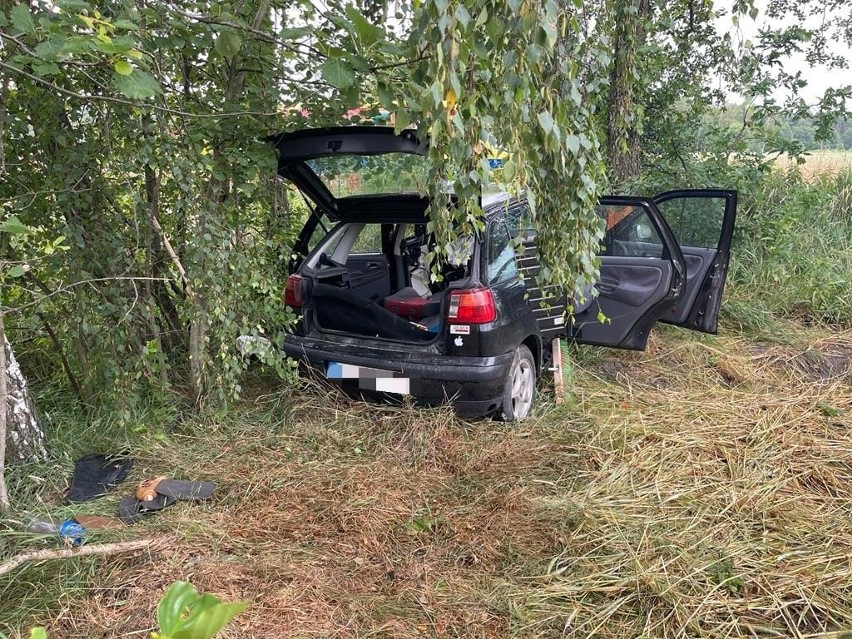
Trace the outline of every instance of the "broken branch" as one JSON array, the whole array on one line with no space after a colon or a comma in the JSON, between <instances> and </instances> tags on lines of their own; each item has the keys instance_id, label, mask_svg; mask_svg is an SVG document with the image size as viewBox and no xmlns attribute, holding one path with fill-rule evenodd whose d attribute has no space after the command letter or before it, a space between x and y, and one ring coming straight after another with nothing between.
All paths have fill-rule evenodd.
<instances>
[{"instance_id":1,"label":"broken branch","mask_svg":"<svg viewBox=\"0 0 852 639\"><path fill-rule=\"evenodd\" d=\"M161 540L151 539L141 539L132 541L87 545L77 548L52 549L23 552L0 564L0 577L29 562L39 562L54 559L63 559L96 555L124 553L151 547Z\"/></svg>"}]
</instances>

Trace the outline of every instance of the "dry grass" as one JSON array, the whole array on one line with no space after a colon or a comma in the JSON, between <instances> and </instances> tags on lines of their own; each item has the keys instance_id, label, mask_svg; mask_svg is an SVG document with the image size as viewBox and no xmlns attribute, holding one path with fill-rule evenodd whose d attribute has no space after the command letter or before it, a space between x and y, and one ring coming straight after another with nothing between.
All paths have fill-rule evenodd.
<instances>
[{"instance_id":1,"label":"dry grass","mask_svg":"<svg viewBox=\"0 0 852 639\"><path fill-rule=\"evenodd\" d=\"M844 150L816 150L808 153L805 157L805 162L801 168L803 176L807 179L812 180L823 178L827 176L836 175L842 172L852 170L852 151ZM786 156L781 156L775 162L782 170L792 166L796 163Z\"/></svg>"},{"instance_id":2,"label":"dry grass","mask_svg":"<svg viewBox=\"0 0 852 639\"><path fill-rule=\"evenodd\" d=\"M146 636L158 596L174 579L186 579L227 599L250 598L251 604L224 637L724 637L757 636L814 637L852 627L852 338L847 334L787 338L787 345L754 343L738 338L696 338L671 329L655 334L648 354L576 351L573 370L575 403L559 410L546 403L533 420L518 427L486 421L465 423L444 410L365 405L317 390L255 396L225 422L188 423L175 428L168 445L152 442L137 465L136 476L170 472L218 481L221 486L210 505L179 504L138 526L132 533L167 535L171 543L155 555L85 561L72 568L37 569L19 576L35 587L74 576L82 585L69 598L29 613L28 623L48 623L54 637ZM26 587L5 588L18 599L7 600L0 582L4 605L21 606Z\"/></svg>"},{"instance_id":3,"label":"dry grass","mask_svg":"<svg viewBox=\"0 0 852 639\"><path fill-rule=\"evenodd\" d=\"M802 348L737 343L730 340L658 341L654 357L627 357L628 365L598 384L582 384L580 402L584 412L600 415L596 430L579 444L581 488L564 495L579 511L579 524L535 591L517 593L526 615L527 636L665 637L816 636L852 626L852 532L849 521L852 502L852 375L852 338L836 335ZM596 367L587 367L577 377L596 376Z\"/></svg>"}]
</instances>

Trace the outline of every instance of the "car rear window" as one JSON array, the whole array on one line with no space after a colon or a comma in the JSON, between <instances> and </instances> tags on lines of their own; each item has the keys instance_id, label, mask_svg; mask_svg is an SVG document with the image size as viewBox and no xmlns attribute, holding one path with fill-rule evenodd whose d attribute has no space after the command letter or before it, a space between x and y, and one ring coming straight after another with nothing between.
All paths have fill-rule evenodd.
<instances>
[{"instance_id":1,"label":"car rear window","mask_svg":"<svg viewBox=\"0 0 852 639\"><path fill-rule=\"evenodd\" d=\"M344 155L325 157L310 160L306 162L335 198L366 195L377 195L401 193L421 193L425 191L427 171L425 160L423 156L401 153L387 153L380 155Z\"/></svg>"}]
</instances>

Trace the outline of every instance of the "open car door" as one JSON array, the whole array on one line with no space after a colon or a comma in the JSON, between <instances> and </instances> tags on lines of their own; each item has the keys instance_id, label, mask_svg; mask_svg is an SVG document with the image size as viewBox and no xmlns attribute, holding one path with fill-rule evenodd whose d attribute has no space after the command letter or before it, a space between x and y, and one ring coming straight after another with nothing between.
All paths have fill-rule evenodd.
<instances>
[{"instance_id":1,"label":"open car door","mask_svg":"<svg viewBox=\"0 0 852 639\"><path fill-rule=\"evenodd\" d=\"M716 333L721 300L727 273L737 205L737 192L732 190L676 190L655 196L654 201L677 240L685 261L686 271L686 280L683 294L676 304L661 317L660 321L708 333Z\"/></svg>"},{"instance_id":2,"label":"open car door","mask_svg":"<svg viewBox=\"0 0 852 639\"><path fill-rule=\"evenodd\" d=\"M685 277L685 262L674 236L654 203L647 199L632 197L603 197L596 210L604 220L606 229L600 253L600 276L595 285L597 296L585 295L586 299L575 299L573 323L569 320L568 337L577 342L637 350L644 350L651 327L665 312L676 304L683 292Z\"/></svg>"}]
</instances>

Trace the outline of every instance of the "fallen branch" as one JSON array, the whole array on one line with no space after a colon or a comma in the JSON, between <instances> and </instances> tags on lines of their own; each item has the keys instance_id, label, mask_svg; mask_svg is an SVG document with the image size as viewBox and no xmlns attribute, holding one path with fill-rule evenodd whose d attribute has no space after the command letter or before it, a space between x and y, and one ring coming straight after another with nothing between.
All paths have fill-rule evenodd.
<instances>
[{"instance_id":1,"label":"fallen branch","mask_svg":"<svg viewBox=\"0 0 852 639\"><path fill-rule=\"evenodd\" d=\"M141 539L132 541L87 545L77 548L52 549L23 552L0 564L0 577L10 572L22 565L31 562L39 562L54 559L65 559L75 557L121 553L144 549L152 546L161 540L151 539Z\"/></svg>"}]
</instances>

